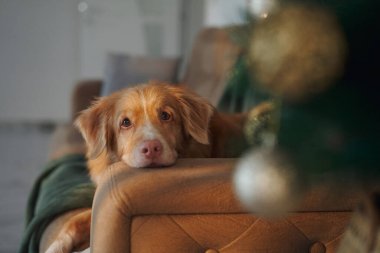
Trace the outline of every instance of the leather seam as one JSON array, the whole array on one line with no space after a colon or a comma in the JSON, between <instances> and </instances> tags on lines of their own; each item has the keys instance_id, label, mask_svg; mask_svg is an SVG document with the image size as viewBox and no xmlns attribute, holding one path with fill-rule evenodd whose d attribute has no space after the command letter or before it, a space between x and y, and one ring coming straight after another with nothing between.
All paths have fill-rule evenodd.
<instances>
[{"instance_id":1,"label":"leather seam","mask_svg":"<svg viewBox=\"0 0 380 253\"><path fill-rule=\"evenodd\" d=\"M298 227L292 222L287 218L284 219L286 223L287 223L297 230L298 231L299 231L302 236L307 240L310 242L312 241L306 234L305 232Z\"/></svg>"},{"instance_id":2,"label":"leather seam","mask_svg":"<svg viewBox=\"0 0 380 253\"><path fill-rule=\"evenodd\" d=\"M112 166L111 166L109 167L108 168L108 172L110 175L110 179L108 184L111 194L111 196L115 203L115 205L117 209L121 214L127 218L130 218L131 215L129 215L122 209L118 203L120 203L124 206L128 206L125 204L127 204L121 196L121 195L117 186L116 181L111 169ZM126 197L129 199L131 198L126 193Z\"/></svg>"},{"instance_id":3,"label":"leather seam","mask_svg":"<svg viewBox=\"0 0 380 253\"><path fill-rule=\"evenodd\" d=\"M204 247L196 240L180 225L170 216L172 215L167 215L168 218L181 230L192 240L196 243L203 249Z\"/></svg>"},{"instance_id":4,"label":"leather seam","mask_svg":"<svg viewBox=\"0 0 380 253\"><path fill-rule=\"evenodd\" d=\"M342 238L345 233L346 232L344 232L340 234L336 236L336 237L329 241L324 244L326 247L331 244L338 240L342 239Z\"/></svg>"},{"instance_id":5,"label":"leather seam","mask_svg":"<svg viewBox=\"0 0 380 253\"><path fill-rule=\"evenodd\" d=\"M227 248L232 246L237 242L246 234L253 228L260 219L259 217L258 219L257 219L245 230L239 235L230 242L224 246L219 249L221 251L227 249Z\"/></svg>"}]
</instances>

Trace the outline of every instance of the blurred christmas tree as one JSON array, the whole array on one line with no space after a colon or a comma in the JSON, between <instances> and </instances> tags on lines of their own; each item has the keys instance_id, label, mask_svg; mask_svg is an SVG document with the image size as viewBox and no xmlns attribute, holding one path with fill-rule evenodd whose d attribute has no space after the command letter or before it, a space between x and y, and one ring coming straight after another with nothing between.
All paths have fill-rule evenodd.
<instances>
[{"instance_id":1,"label":"blurred christmas tree","mask_svg":"<svg viewBox=\"0 0 380 253\"><path fill-rule=\"evenodd\" d=\"M273 109L263 117L255 116L248 121L248 138L262 139L263 141L250 140L255 146L243 159L241 167L253 165L256 174L277 167L279 177L301 186L304 182L315 183L326 174L338 180L356 180L364 184L378 183L380 178L380 94L379 90L380 80L380 48L380 1L370 0L365 1L361 0L310 0L306 1L283 1L273 5L273 9L257 17L251 17L246 27L231 30L231 35L243 46L243 52L237 61L225 93L220 102L219 109L230 112L246 111L264 101L272 101ZM238 170L237 174L242 173L241 178L245 178L247 170ZM297 178L287 176L297 171ZM300 187L293 187L291 191L299 191ZM296 194L283 194L285 198Z\"/></svg>"},{"instance_id":2,"label":"blurred christmas tree","mask_svg":"<svg viewBox=\"0 0 380 253\"><path fill-rule=\"evenodd\" d=\"M377 13L380 9L380 1L360 1L356 0L338 1L307 0L301 3L296 1L284 1L271 13L264 18L250 18L246 29L233 30L231 34L244 48L231 74L230 82L218 108L224 111L234 112L245 111L265 100L273 99L281 105L277 136L277 145L292 154L300 167L312 173L320 173L326 171L351 170L361 176L378 174L380 147L380 93L378 89L380 82L379 70L380 17Z\"/></svg>"}]
</instances>

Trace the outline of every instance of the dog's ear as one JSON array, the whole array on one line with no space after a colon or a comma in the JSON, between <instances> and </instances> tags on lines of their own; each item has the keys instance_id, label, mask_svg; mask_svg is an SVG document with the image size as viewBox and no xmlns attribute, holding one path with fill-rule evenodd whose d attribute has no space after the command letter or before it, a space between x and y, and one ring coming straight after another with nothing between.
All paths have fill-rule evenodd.
<instances>
[{"instance_id":1,"label":"dog's ear","mask_svg":"<svg viewBox=\"0 0 380 253\"><path fill-rule=\"evenodd\" d=\"M210 120L214 112L213 106L208 103L207 100L187 89L182 87L168 86L171 92L179 103L181 116L183 123L185 131L191 136L198 142L202 144L209 144L209 132L208 132Z\"/></svg>"},{"instance_id":2,"label":"dog's ear","mask_svg":"<svg viewBox=\"0 0 380 253\"><path fill-rule=\"evenodd\" d=\"M81 112L77 118L74 123L81 133L86 142L88 151L87 154L89 159L93 159L97 157L107 148L112 148L114 143L114 133L112 125L113 105L108 97L98 99L96 102L95 102L87 109Z\"/></svg>"}]
</instances>

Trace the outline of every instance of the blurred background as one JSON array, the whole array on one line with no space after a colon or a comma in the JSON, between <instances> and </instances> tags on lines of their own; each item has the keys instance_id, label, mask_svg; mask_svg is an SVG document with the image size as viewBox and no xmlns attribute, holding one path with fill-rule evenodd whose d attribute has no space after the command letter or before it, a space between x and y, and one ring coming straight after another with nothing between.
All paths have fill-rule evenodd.
<instances>
[{"instance_id":1,"label":"blurred background","mask_svg":"<svg viewBox=\"0 0 380 253\"><path fill-rule=\"evenodd\" d=\"M242 22L240 10L247 4L245 0L230 1L222 0L114 0L107 1L95 0L80 1L36 0L29 1L17 0L0 0L0 32L1 36L0 47L0 123L25 122L33 123L46 122L66 122L69 118L69 104L71 91L76 81L85 78L99 78L103 77L106 54L112 52L143 56L172 57L184 57L188 54L195 35L203 26L220 26Z\"/></svg>"},{"instance_id":2,"label":"blurred background","mask_svg":"<svg viewBox=\"0 0 380 253\"><path fill-rule=\"evenodd\" d=\"M368 167L378 174L379 128L380 120L379 115L378 68L380 32L379 15L380 6L377 0L317 0L297 1L303 4L311 3L332 9L332 15L306 8L280 9L272 14L269 10L276 10L275 0L54 0L0 0L0 239L0 252L16 252L20 242L27 199L33 183L51 157L49 155L61 141L53 138L61 127L71 123L77 109L72 95L80 80L97 80L102 86L101 94L105 95L124 84L125 70L131 83L140 83L143 77L164 73L172 82L183 81L200 94L208 98L219 109L235 113L250 108L262 99L268 99L268 93L278 100L282 113L268 116L274 118L277 143L269 138L282 149L291 153L302 169L312 177L326 171L348 174L345 169L355 167L364 170ZM253 134L263 127L272 127L272 120L254 118L249 123ZM250 83L263 85L263 95ZM254 27L241 25L250 22L259 24ZM276 161L276 156L270 156L267 161ZM361 171L354 171L356 175L366 174ZM83 92L75 95L87 97ZM227 29L203 29L212 27ZM196 40L199 33L202 41Z\"/></svg>"},{"instance_id":3,"label":"blurred background","mask_svg":"<svg viewBox=\"0 0 380 253\"><path fill-rule=\"evenodd\" d=\"M110 0L106 1L100 0L0 0L0 174L0 252L15 252L19 246L27 197L34 181L48 159L52 132L58 125L70 122L70 109L71 95L75 84L78 80L103 78L107 54L112 53L123 53L136 56L181 58L181 70L185 66L195 35L204 26L222 26L242 23L241 10L246 4L246 0Z\"/></svg>"}]
</instances>

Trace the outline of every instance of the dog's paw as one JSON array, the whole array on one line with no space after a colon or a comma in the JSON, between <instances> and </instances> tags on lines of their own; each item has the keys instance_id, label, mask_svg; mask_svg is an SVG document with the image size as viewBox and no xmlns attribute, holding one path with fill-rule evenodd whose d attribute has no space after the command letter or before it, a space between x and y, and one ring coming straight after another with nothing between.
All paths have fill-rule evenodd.
<instances>
[{"instance_id":1,"label":"dog's paw","mask_svg":"<svg viewBox=\"0 0 380 253\"><path fill-rule=\"evenodd\" d=\"M60 236L48 247L48 249L44 252L47 253L71 253L73 249L74 245L74 242L71 236L67 234L64 235Z\"/></svg>"},{"instance_id":2,"label":"dog's paw","mask_svg":"<svg viewBox=\"0 0 380 253\"><path fill-rule=\"evenodd\" d=\"M53 242L44 253L70 253L76 251L81 251L89 247L90 241L91 212L91 210L86 210L70 218L65 224L60 231L58 235Z\"/></svg>"}]
</instances>

